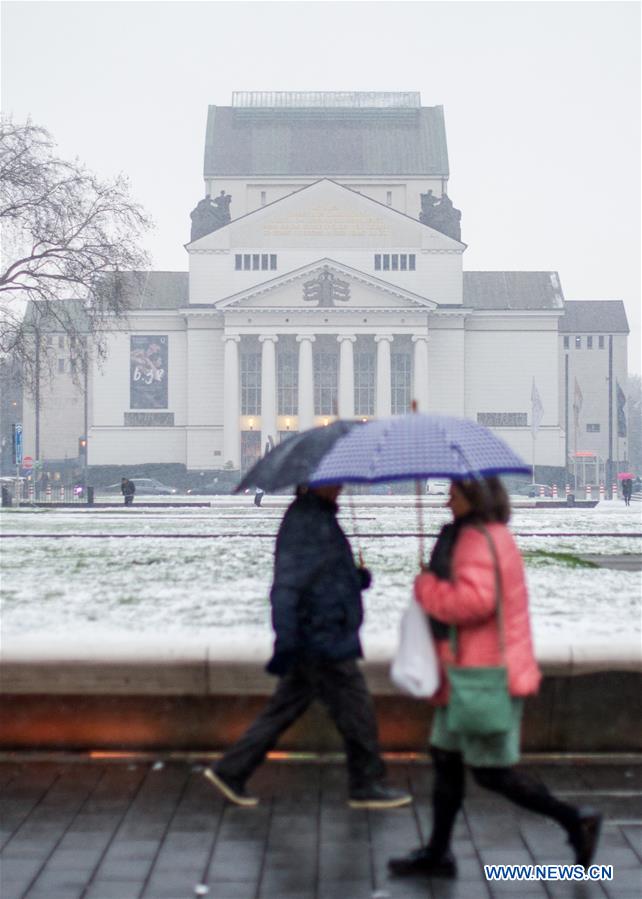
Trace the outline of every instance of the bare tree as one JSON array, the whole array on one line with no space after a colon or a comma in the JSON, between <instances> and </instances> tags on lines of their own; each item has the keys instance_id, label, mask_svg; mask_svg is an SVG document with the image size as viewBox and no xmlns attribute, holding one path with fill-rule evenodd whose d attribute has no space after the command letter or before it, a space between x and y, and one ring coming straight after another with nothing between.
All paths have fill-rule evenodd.
<instances>
[{"instance_id":1,"label":"bare tree","mask_svg":"<svg viewBox=\"0 0 642 899\"><path fill-rule=\"evenodd\" d=\"M127 292L121 288L120 272L145 269L149 260L139 241L152 224L140 206L130 197L128 180L122 174L104 182L78 162L58 158L53 138L43 127L0 120L0 226L2 230L2 255L0 263L0 355L10 357L19 365L25 385L34 392L49 363L50 355L41 351L47 331L65 335L72 371L85 371L90 342L98 358L106 352L105 323L112 329L127 312Z\"/></svg>"},{"instance_id":2,"label":"bare tree","mask_svg":"<svg viewBox=\"0 0 642 899\"><path fill-rule=\"evenodd\" d=\"M639 375L630 375L628 379L627 401L628 415L628 439L629 459L631 470L638 475L642 475L642 380Z\"/></svg>"}]
</instances>

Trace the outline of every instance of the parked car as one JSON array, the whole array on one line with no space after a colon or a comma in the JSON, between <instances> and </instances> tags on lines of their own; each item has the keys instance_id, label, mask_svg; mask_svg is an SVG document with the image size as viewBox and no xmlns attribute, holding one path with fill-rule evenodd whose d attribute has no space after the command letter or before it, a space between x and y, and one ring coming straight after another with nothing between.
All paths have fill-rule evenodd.
<instances>
[{"instance_id":1,"label":"parked car","mask_svg":"<svg viewBox=\"0 0 642 899\"><path fill-rule=\"evenodd\" d=\"M543 494L546 497L552 497L552 487L546 484L531 483L519 487L516 491L519 495L523 495L533 499Z\"/></svg>"},{"instance_id":2,"label":"parked car","mask_svg":"<svg viewBox=\"0 0 642 899\"><path fill-rule=\"evenodd\" d=\"M154 478L130 478L136 488L136 495L162 495L167 496L176 494L177 490L162 483ZM120 493L121 489L121 483L120 482L110 485L103 490L107 493Z\"/></svg>"},{"instance_id":3,"label":"parked car","mask_svg":"<svg viewBox=\"0 0 642 899\"><path fill-rule=\"evenodd\" d=\"M446 480L436 480L428 479L426 486L426 493L429 495L442 495L447 496L449 493L450 481Z\"/></svg>"},{"instance_id":4,"label":"parked car","mask_svg":"<svg viewBox=\"0 0 642 899\"><path fill-rule=\"evenodd\" d=\"M191 495L230 495L234 490L240 481L240 475L238 471L219 471L210 483L197 486L188 489L187 493Z\"/></svg>"}]
</instances>

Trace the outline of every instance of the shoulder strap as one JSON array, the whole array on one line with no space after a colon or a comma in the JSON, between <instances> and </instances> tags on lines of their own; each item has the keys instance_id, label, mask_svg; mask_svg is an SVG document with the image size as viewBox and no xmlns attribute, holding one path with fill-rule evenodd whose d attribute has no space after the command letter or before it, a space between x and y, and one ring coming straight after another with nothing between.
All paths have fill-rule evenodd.
<instances>
[{"instance_id":1,"label":"shoulder strap","mask_svg":"<svg viewBox=\"0 0 642 899\"><path fill-rule=\"evenodd\" d=\"M492 538L486 527L482 523L474 525L474 528L484 535L488 544L493 562L495 586L495 613L497 617L499 642L501 657L505 665L506 658L505 635L503 607L503 596L501 575L496 547ZM455 656L457 652L457 629L455 625L451 625L450 632L450 637L451 647Z\"/></svg>"}]
</instances>

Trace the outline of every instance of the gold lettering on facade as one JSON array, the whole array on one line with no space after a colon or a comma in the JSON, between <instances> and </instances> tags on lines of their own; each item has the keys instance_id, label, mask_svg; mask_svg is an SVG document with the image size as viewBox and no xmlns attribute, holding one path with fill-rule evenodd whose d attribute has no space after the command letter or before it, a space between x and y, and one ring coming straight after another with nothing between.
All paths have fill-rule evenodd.
<instances>
[{"instance_id":1,"label":"gold lettering on facade","mask_svg":"<svg viewBox=\"0 0 642 899\"><path fill-rule=\"evenodd\" d=\"M268 236L337 237L370 237L389 238L391 229L380 219L374 216L363 215L333 206L318 206L266 223L263 235Z\"/></svg>"}]
</instances>

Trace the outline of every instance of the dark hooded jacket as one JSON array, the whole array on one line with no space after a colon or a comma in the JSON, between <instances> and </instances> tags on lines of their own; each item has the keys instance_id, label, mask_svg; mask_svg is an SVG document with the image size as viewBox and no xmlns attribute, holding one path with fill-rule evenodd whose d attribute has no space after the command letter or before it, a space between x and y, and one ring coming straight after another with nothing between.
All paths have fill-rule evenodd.
<instances>
[{"instance_id":1,"label":"dark hooded jacket","mask_svg":"<svg viewBox=\"0 0 642 899\"><path fill-rule=\"evenodd\" d=\"M349 543L337 520L337 505L310 492L297 497L286 512L277 536L275 553L274 580L270 596L272 607L272 622L276 637L273 658L267 667L272 673L283 674L296 658L305 655L342 661L363 655L358 633L363 619L361 590L367 586L363 576L365 571L356 567Z\"/></svg>"}]
</instances>

